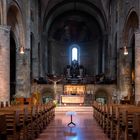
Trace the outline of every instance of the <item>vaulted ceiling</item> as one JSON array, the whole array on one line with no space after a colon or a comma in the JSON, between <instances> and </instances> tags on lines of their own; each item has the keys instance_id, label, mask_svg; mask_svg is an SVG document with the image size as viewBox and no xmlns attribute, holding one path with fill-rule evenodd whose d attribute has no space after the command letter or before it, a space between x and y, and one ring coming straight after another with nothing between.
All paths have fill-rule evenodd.
<instances>
[{"instance_id":1,"label":"vaulted ceiling","mask_svg":"<svg viewBox=\"0 0 140 140\"><path fill-rule=\"evenodd\" d=\"M51 37L57 40L65 41L68 40L88 41L90 41L92 37L96 37L98 32L102 31L102 33L107 31L107 23L108 13L107 11L109 3L109 0L104 1L102 0L45 0L47 1L41 0L41 7L43 28L42 30L48 33L49 33L50 29L52 29L51 32ZM53 26L56 25L55 27ZM53 27L54 29L51 28Z\"/></svg>"}]
</instances>

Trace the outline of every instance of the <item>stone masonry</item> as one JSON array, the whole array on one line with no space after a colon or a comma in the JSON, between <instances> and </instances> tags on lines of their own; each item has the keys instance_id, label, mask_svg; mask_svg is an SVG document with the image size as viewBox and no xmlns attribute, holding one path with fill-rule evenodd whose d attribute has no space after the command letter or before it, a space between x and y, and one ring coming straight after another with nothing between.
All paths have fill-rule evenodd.
<instances>
[{"instance_id":1,"label":"stone masonry","mask_svg":"<svg viewBox=\"0 0 140 140\"><path fill-rule=\"evenodd\" d=\"M10 28L6 26L0 26L0 39L1 37L0 42L0 84L1 82L0 87L0 101L6 102L7 100L9 103L9 80L10 82L9 77L10 75L9 70L10 66L9 51L9 34Z\"/></svg>"}]
</instances>

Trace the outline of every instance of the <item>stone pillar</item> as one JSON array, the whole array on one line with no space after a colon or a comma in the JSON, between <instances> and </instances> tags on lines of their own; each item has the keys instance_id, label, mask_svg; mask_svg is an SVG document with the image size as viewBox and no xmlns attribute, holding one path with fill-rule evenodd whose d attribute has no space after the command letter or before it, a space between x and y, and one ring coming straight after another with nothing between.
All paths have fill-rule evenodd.
<instances>
[{"instance_id":1,"label":"stone pillar","mask_svg":"<svg viewBox=\"0 0 140 140\"><path fill-rule=\"evenodd\" d=\"M16 72L16 97L30 97L30 56L29 58L30 54L30 49L26 49L24 54L20 54L20 52L17 56L17 57L16 61L17 59L16 65L17 63Z\"/></svg>"},{"instance_id":2,"label":"stone pillar","mask_svg":"<svg viewBox=\"0 0 140 140\"><path fill-rule=\"evenodd\" d=\"M8 101L9 103L10 99L10 85L9 87L10 83L10 57L9 52L10 54L10 40L9 36L10 32L10 27L6 26L0 26L0 101L4 102Z\"/></svg>"},{"instance_id":3,"label":"stone pillar","mask_svg":"<svg viewBox=\"0 0 140 140\"><path fill-rule=\"evenodd\" d=\"M6 25L7 23L7 1L5 0L1 1L3 2L3 25Z\"/></svg>"},{"instance_id":4,"label":"stone pillar","mask_svg":"<svg viewBox=\"0 0 140 140\"><path fill-rule=\"evenodd\" d=\"M111 51L112 49L111 53L110 60L110 76L111 80L116 80L116 65L117 65L116 61L117 57L116 59L117 55L116 57L117 54L115 46L116 47L115 45L110 46L112 47Z\"/></svg>"},{"instance_id":5,"label":"stone pillar","mask_svg":"<svg viewBox=\"0 0 140 140\"><path fill-rule=\"evenodd\" d=\"M41 36L41 41L40 54L40 60L41 60L39 65L40 65L39 69L40 67L40 77L43 77L47 75L45 75L47 72L47 60L48 62L46 54L47 52L47 46L46 48L47 40L46 39L47 37L44 31Z\"/></svg>"},{"instance_id":6,"label":"stone pillar","mask_svg":"<svg viewBox=\"0 0 140 140\"><path fill-rule=\"evenodd\" d=\"M7 23L7 1L5 0L0 0L0 24L2 25L6 25Z\"/></svg>"},{"instance_id":7,"label":"stone pillar","mask_svg":"<svg viewBox=\"0 0 140 140\"><path fill-rule=\"evenodd\" d=\"M31 87L30 70L30 44L31 46L30 41L30 31L31 33L30 28L31 28L30 25L30 0L25 0L23 4L27 7L25 9L26 18L26 22L25 31L26 29L25 36L25 53L23 54L18 54L17 56L17 60L16 65L17 63L16 72L16 96L19 97L24 97L26 98L31 96ZM20 37L22 37L21 35Z\"/></svg>"},{"instance_id":8,"label":"stone pillar","mask_svg":"<svg viewBox=\"0 0 140 140\"><path fill-rule=\"evenodd\" d=\"M105 53L106 43L108 36L107 34L104 34L103 39L103 43L102 47L103 45L102 50L102 73L105 73Z\"/></svg>"},{"instance_id":9,"label":"stone pillar","mask_svg":"<svg viewBox=\"0 0 140 140\"><path fill-rule=\"evenodd\" d=\"M135 100L137 104L140 100L140 30L138 30L135 34Z\"/></svg>"},{"instance_id":10,"label":"stone pillar","mask_svg":"<svg viewBox=\"0 0 140 140\"><path fill-rule=\"evenodd\" d=\"M125 99L123 98L126 97L128 98L125 98L129 100L131 95L132 87L131 71L131 65L129 61L128 56L123 54L123 50L119 50L121 51L120 54L120 65L119 63L120 69L120 82L119 80L120 86L120 95L121 99Z\"/></svg>"},{"instance_id":11,"label":"stone pillar","mask_svg":"<svg viewBox=\"0 0 140 140\"><path fill-rule=\"evenodd\" d=\"M105 45L104 50L104 72L106 75L106 77L109 77L109 72L110 74L109 70L109 66L110 68L109 63L109 56L110 58L109 54L109 50L108 52L109 48L108 41L108 37L107 34L104 40L104 47Z\"/></svg>"},{"instance_id":12,"label":"stone pillar","mask_svg":"<svg viewBox=\"0 0 140 140\"><path fill-rule=\"evenodd\" d=\"M30 11L31 13L30 7L31 9L31 1L26 0L25 2L26 6L26 16L27 14L26 21L26 42L25 40L26 44L25 55L26 56L25 59L27 63L27 65L25 67L26 71L24 71L25 73L24 72L25 76L24 78L25 82L24 80L25 84L25 88L26 87L24 91L25 92L24 96L25 94L25 97L30 97L31 95L31 86L30 67L31 63L30 65L30 53L31 49L30 51L31 46L30 48L31 44L30 40L31 26L31 22L30 24L31 20L30 22L31 18L31 14Z\"/></svg>"}]
</instances>

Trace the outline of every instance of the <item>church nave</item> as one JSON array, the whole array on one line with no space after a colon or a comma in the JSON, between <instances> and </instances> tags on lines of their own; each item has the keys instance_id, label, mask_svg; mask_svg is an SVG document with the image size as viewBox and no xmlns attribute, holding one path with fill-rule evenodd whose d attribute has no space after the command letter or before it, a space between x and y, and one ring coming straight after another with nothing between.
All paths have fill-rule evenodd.
<instances>
[{"instance_id":1,"label":"church nave","mask_svg":"<svg viewBox=\"0 0 140 140\"><path fill-rule=\"evenodd\" d=\"M66 112L57 112L54 119L49 125L39 136L40 137L35 140L109 140L106 135L93 117L93 112L79 112L73 117L73 121L76 125L77 126L72 126L70 127L66 125L70 122L70 116L66 115Z\"/></svg>"}]
</instances>

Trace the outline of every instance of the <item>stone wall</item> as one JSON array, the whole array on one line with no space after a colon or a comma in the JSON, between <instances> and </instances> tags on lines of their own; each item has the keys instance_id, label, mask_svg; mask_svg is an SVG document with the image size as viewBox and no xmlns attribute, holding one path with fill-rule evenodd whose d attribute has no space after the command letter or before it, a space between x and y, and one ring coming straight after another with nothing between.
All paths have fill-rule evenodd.
<instances>
[{"instance_id":1,"label":"stone wall","mask_svg":"<svg viewBox=\"0 0 140 140\"><path fill-rule=\"evenodd\" d=\"M95 39L95 41L87 43L80 43L76 45L79 45L80 51L80 65L84 65L83 66L86 70L86 74L89 75L95 75L101 73L101 67L102 63L99 56L101 55L101 51L99 51L100 45L101 45L98 40L96 41ZM62 44L58 42L52 41L53 42L49 42L49 55L48 59L49 63L48 70L50 74L61 75L65 74L64 73L64 67L65 69L67 65L71 65L70 60L70 51L71 45L63 44Z\"/></svg>"},{"instance_id":2,"label":"stone wall","mask_svg":"<svg viewBox=\"0 0 140 140\"><path fill-rule=\"evenodd\" d=\"M10 53L9 46L9 41L10 27L6 26L0 26L0 39L1 37L0 42L0 101L6 102L8 101L9 103L10 97L10 86L9 88L10 80L10 72L9 74L10 68L10 64L9 51Z\"/></svg>"},{"instance_id":3,"label":"stone wall","mask_svg":"<svg viewBox=\"0 0 140 140\"><path fill-rule=\"evenodd\" d=\"M84 102L88 102L88 103L94 100L96 95L100 94L104 93L105 96L106 94L107 101L108 103L112 103L113 102L112 97L113 94L115 94L116 98L119 97L119 94L117 94L116 89L116 85L105 85L101 84L103 85L87 84L89 85L84 85L86 86L85 97L91 97L86 99L88 100ZM44 97L48 97L58 100L59 103L60 101L61 95L63 95L64 94L63 89L64 88L62 84L57 84L56 86L52 84L42 84L38 85L40 84L35 84L33 85L32 86L32 91L30 92L34 93L39 92L42 94L42 98ZM98 97L100 96L101 98L104 97L99 95Z\"/></svg>"}]
</instances>

